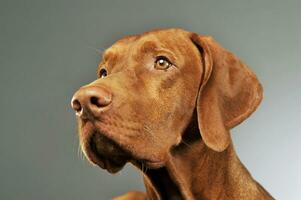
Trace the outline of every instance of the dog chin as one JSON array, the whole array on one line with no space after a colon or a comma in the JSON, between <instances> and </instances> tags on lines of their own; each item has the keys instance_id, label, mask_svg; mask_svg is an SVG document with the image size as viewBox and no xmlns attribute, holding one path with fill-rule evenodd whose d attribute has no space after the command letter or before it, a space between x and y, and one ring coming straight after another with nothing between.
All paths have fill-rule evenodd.
<instances>
[{"instance_id":1,"label":"dog chin","mask_svg":"<svg viewBox=\"0 0 301 200\"><path fill-rule=\"evenodd\" d=\"M94 131L90 136L87 143L84 144L83 149L85 155L90 162L102 168L102 169L106 169L108 172L113 174L116 173L121 170L128 161L129 159L128 155L119 146L109 139L103 136L103 135L96 131Z\"/></svg>"}]
</instances>

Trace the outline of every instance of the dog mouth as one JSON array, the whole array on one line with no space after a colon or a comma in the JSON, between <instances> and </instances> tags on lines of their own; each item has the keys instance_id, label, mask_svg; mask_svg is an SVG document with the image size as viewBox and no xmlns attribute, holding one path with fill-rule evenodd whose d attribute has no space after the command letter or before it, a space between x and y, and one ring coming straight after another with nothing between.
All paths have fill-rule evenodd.
<instances>
[{"instance_id":1,"label":"dog mouth","mask_svg":"<svg viewBox=\"0 0 301 200\"><path fill-rule=\"evenodd\" d=\"M150 157L132 150L134 149L130 146L130 149L127 149L127 146L118 143L114 140L108 137L105 126L96 125L95 122L87 121L79 121L79 130L80 142L82 150L85 156L90 163L108 171L108 172L113 174L119 172L124 166L128 162L133 164L140 169L156 169L161 167L164 165L164 161L161 159L156 159L152 154ZM121 142L122 137L117 141Z\"/></svg>"},{"instance_id":2,"label":"dog mouth","mask_svg":"<svg viewBox=\"0 0 301 200\"><path fill-rule=\"evenodd\" d=\"M159 168L163 166L163 161L155 161L144 159L138 159L122 148L113 141L102 135L99 131L92 132L92 134L88 142L84 148L84 151L89 161L95 164L103 169L106 169L108 172L113 174L119 172L124 166L128 162L130 162L142 170L146 168L155 169Z\"/></svg>"},{"instance_id":3,"label":"dog mouth","mask_svg":"<svg viewBox=\"0 0 301 200\"><path fill-rule=\"evenodd\" d=\"M122 149L113 141L106 137L98 131L93 131L93 132L90 137L87 141L83 148L85 154L88 159L88 160L102 168L107 170L110 173L116 173L121 170L124 166L129 160L129 155Z\"/></svg>"}]
</instances>

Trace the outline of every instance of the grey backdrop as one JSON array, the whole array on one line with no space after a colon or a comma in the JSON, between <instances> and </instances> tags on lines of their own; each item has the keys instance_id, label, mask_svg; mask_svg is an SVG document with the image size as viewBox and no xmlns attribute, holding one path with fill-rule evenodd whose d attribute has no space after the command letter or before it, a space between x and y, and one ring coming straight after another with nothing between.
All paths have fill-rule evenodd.
<instances>
[{"instance_id":1,"label":"grey backdrop","mask_svg":"<svg viewBox=\"0 0 301 200\"><path fill-rule=\"evenodd\" d=\"M0 119L0 200L18 199L89 200L109 199L114 196L133 189L143 190L141 174L129 165L121 172L114 176L89 164L78 155L78 140L74 115L69 105L72 94L78 87L91 81L95 78L96 65L100 58L98 50L103 50L116 40L126 35L138 33L156 28L169 27L179 27L204 34L211 35L225 47L240 57L255 71L264 87L264 99L258 110L245 122L232 131L233 140L240 158L257 180L278 199L297 200L301 198L301 165L300 154L301 94L300 90L301 78L301 26L300 1L255 0L257 1L237 0L218 1L214 0L176 1L114 1L28 0L24 1L0 0L0 106L1 110Z\"/></svg>"}]
</instances>

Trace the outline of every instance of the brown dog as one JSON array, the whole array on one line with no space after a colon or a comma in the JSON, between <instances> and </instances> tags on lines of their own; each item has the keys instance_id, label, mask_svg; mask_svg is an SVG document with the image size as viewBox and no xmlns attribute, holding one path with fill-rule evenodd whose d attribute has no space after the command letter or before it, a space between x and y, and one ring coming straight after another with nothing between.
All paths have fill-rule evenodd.
<instances>
[{"instance_id":1,"label":"brown dog","mask_svg":"<svg viewBox=\"0 0 301 200\"><path fill-rule=\"evenodd\" d=\"M257 199L273 199L252 177L237 157L232 144L229 130L243 121L256 109L262 98L262 88L255 75L236 56L224 49L210 37L204 36L178 29L168 29L148 32L141 35L127 37L118 41L104 53L103 59L98 68L98 79L91 83L80 88L75 94L72 101L72 106L78 117L81 147L85 155L91 162L112 173L119 171L128 161L143 171L146 190L146 195L140 192L131 192L116 199L232 199Z\"/></svg>"}]
</instances>

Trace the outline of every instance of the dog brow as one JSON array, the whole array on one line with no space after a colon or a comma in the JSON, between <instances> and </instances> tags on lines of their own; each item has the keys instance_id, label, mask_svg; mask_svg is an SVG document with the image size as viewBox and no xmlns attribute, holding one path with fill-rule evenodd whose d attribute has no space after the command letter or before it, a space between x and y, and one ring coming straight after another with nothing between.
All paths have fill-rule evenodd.
<instances>
[{"instance_id":1,"label":"dog brow","mask_svg":"<svg viewBox=\"0 0 301 200\"><path fill-rule=\"evenodd\" d=\"M165 48L163 48L157 45L155 42L151 41L145 41L140 47L138 51L140 56L142 52L143 53L147 54L148 53L162 54L166 56L172 60L173 61L175 61L175 56L173 52Z\"/></svg>"},{"instance_id":2,"label":"dog brow","mask_svg":"<svg viewBox=\"0 0 301 200\"><path fill-rule=\"evenodd\" d=\"M147 53L151 51L153 51L157 49L157 45L152 41L147 41L143 43L140 48L139 47L140 52Z\"/></svg>"},{"instance_id":3,"label":"dog brow","mask_svg":"<svg viewBox=\"0 0 301 200\"><path fill-rule=\"evenodd\" d=\"M106 51L102 54L104 55L102 56L104 61L108 60L110 57L116 57L115 53L114 53L111 51Z\"/></svg>"}]
</instances>

